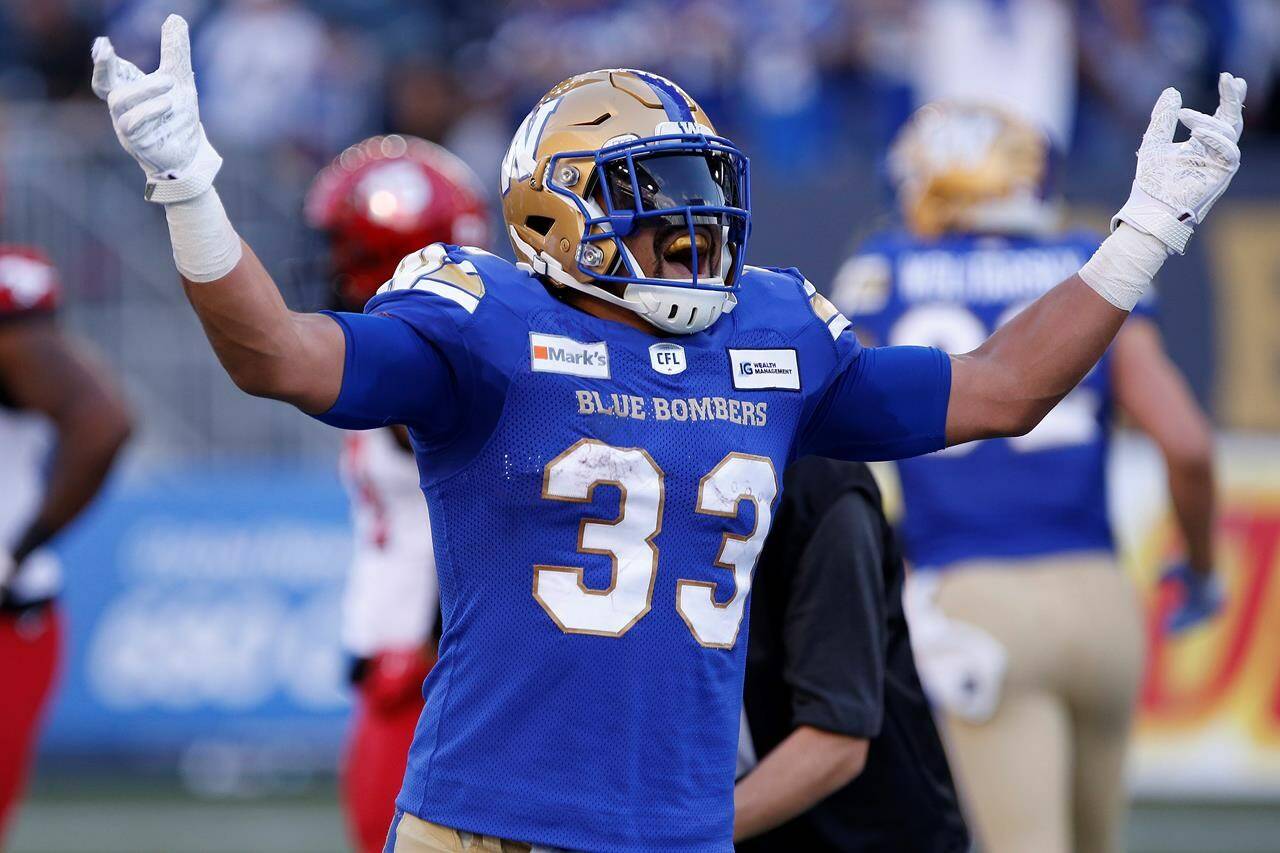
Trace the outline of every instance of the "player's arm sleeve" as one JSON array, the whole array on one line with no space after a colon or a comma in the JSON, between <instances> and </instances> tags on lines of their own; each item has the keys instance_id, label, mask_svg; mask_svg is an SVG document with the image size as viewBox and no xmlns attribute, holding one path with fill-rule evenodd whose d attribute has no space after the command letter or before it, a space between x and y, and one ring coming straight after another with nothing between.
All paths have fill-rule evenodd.
<instances>
[{"instance_id":1,"label":"player's arm sleeve","mask_svg":"<svg viewBox=\"0 0 1280 853\"><path fill-rule=\"evenodd\" d=\"M883 543L875 510L862 494L847 493L828 509L803 550L798 564L793 569L792 588L784 624L785 664L783 676L791 690L793 726L807 725L834 733L868 739L879 735L883 719L886 619L882 570Z\"/></svg>"},{"instance_id":2,"label":"player's arm sleeve","mask_svg":"<svg viewBox=\"0 0 1280 853\"><path fill-rule=\"evenodd\" d=\"M865 461L899 459L935 451L945 447L946 416L951 382L951 357L937 348L911 346L859 347L851 331L842 331L837 342L848 353L812 407L797 446L797 456L812 454L843 459Z\"/></svg>"},{"instance_id":3,"label":"player's arm sleeve","mask_svg":"<svg viewBox=\"0 0 1280 853\"><path fill-rule=\"evenodd\" d=\"M369 429L395 424L406 425L425 437L443 440L457 420L462 402L455 368L441 346L427 337L406 318L387 312L368 314L327 312L342 328L346 344L342 382L339 396L331 408L315 417L326 424L347 429Z\"/></svg>"}]
</instances>

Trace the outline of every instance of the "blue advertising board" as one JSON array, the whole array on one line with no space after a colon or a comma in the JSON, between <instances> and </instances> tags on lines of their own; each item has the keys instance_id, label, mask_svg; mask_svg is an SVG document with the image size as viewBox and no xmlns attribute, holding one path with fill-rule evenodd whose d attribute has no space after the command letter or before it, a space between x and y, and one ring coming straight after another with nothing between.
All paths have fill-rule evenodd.
<instances>
[{"instance_id":1,"label":"blue advertising board","mask_svg":"<svg viewBox=\"0 0 1280 853\"><path fill-rule=\"evenodd\" d=\"M350 708L338 635L341 589L351 550L346 500L334 470L231 464L181 468L126 478L113 484L95 505L57 544L66 579L64 610L68 632L59 691L42 740L43 758L84 758L107 755L193 763L216 768L227 761L331 762L338 750Z\"/></svg>"}]
</instances>

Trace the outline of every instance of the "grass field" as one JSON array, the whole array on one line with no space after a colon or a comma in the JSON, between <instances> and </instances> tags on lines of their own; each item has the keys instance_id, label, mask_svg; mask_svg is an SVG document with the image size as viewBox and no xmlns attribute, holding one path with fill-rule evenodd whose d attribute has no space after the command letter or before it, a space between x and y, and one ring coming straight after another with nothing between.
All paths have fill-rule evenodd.
<instances>
[{"instance_id":1,"label":"grass field","mask_svg":"<svg viewBox=\"0 0 1280 853\"><path fill-rule=\"evenodd\" d=\"M203 800L172 786L150 783L105 784L42 780L37 783L9 842L8 853L228 853L339 853L348 850L332 782L319 783L301 794L252 800ZM1280 803L1177 802L1139 802L1131 821L1127 849L1132 853L1280 853Z\"/></svg>"}]
</instances>

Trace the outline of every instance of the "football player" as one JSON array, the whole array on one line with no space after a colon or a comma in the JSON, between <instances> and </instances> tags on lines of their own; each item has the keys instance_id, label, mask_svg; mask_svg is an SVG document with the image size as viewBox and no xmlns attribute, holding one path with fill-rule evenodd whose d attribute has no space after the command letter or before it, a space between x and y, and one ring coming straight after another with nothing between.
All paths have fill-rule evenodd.
<instances>
[{"instance_id":1,"label":"football player","mask_svg":"<svg viewBox=\"0 0 1280 853\"><path fill-rule=\"evenodd\" d=\"M60 564L46 547L95 497L130 431L130 418L120 390L95 355L56 321L61 294L57 271L39 249L0 244L0 580L0 764L0 845L22 790L60 657L61 619L56 601L60 585Z\"/></svg>"},{"instance_id":2,"label":"football player","mask_svg":"<svg viewBox=\"0 0 1280 853\"><path fill-rule=\"evenodd\" d=\"M808 453L858 459L906 457L979 438L1026 432L1078 382L1102 353L1168 254L1178 251L1239 166L1236 126L1243 83L1226 76L1217 115L1183 111L1196 136L1173 144L1179 96L1171 89L1160 98L1140 161L1140 176L1115 232L1087 264L973 352L956 358L925 347L863 348L839 313L798 272L745 266L751 212L746 158L681 88L648 72L615 69L580 74L552 88L518 128L501 169L504 219L518 265L476 249L436 244L408 256L362 313L291 313L262 265L236 234L212 185L221 161L201 130L184 22L175 15L164 24L159 71L145 75L100 40L95 47L95 79L121 143L147 173L146 197L165 208L177 267L213 347L234 381L249 393L284 400L329 424L355 429L407 424L431 511L443 615L440 659L430 676L389 843L399 851L533 844L591 850L729 850L747 595L787 460Z\"/></svg>"},{"instance_id":3,"label":"football player","mask_svg":"<svg viewBox=\"0 0 1280 853\"><path fill-rule=\"evenodd\" d=\"M1181 605L1170 618L1178 630L1205 620L1221 606L1221 595L1211 573L1213 504L1212 434L1208 420L1164 350L1147 298L1138 302L1096 367L1027 435L968 444L898 463L905 507L904 542L916 568L906 594L918 664L946 727L951 758L984 848L993 851L1118 850L1125 807L1122 766L1143 657L1139 607L1127 578L1117 569L1107 511L1105 466L1112 413L1117 407L1154 440L1167 461L1171 493L1188 555L1168 576L1182 587ZM888 156L905 226L872 237L840 273L833 297L864 338L891 345L926 344L965 353L1009 322L1098 250L1100 239L1090 232L1061 232L1050 186L1050 146L1039 130L999 108L942 101L922 107L903 128Z\"/></svg>"},{"instance_id":4,"label":"football player","mask_svg":"<svg viewBox=\"0 0 1280 853\"><path fill-rule=\"evenodd\" d=\"M382 850L413 734L423 704L421 687L437 656L438 585L428 517L407 429L399 425L347 434L340 466L351 504L354 527L354 553L343 601L342 644L353 659L352 680L357 692L357 707L344 761L342 789L349 830L360 851ZM464 162L445 149L422 139L392 135L371 138L345 150L314 180L304 206L308 223L327 237L336 304L340 310L359 311L405 255L434 242L485 246L489 243L487 214L478 180Z\"/></svg>"}]
</instances>

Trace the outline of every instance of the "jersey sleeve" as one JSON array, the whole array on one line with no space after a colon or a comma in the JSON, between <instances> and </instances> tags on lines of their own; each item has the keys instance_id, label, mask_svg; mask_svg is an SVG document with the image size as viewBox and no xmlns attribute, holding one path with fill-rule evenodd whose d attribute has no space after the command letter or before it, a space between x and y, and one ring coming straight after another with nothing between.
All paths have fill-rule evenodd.
<instances>
[{"instance_id":1,"label":"jersey sleeve","mask_svg":"<svg viewBox=\"0 0 1280 853\"><path fill-rule=\"evenodd\" d=\"M465 416L477 392L478 361L472 347L471 330L484 288L479 275L469 264L437 244L404 259L391 280L367 303L364 314L325 312L342 327L346 343L343 379L338 399L330 409L316 417L324 423L348 429L368 429L394 424L406 424L427 447L446 444L465 428Z\"/></svg>"},{"instance_id":2,"label":"jersey sleeve","mask_svg":"<svg viewBox=\"0 0 1280 853\"><path fill-rule=\"evenodd\" d=\"M372 315L325 311L342 329L346 345L342 383L338 398L330 409L315 417L323 423L346 429L370 429L396 424L408 425L417 432L444 440L447 436L450 418L445 415L458 409L458 388L447 356L437 342L420 334L411 321L390 312ZM400 306L409 314L413 306Z\"/></svg>"},{"instance_id":3,"label":"jersey sleeve","mask_svg":"<svg viewBox=\"0 0 1280 853\"><path fill-rule=\"evenodd\" d=\"M56 310L61 302L61 288L57 271L45 256L37 250L23 247L0 247L0 321L50 313Z\"/></svg>"},{"instance_id":4,"label":"jersey sleeve","mask_svg":"<svg viewBox=\"0 0 1280 853\"><path fill-rule=\"evenodd\" d=\"M936 451L945 447L945 427L951 380L950 356L936 348L907 346L859 347L855 340L843 342L844 357L817 398L802 429L797 447L797 457L810 454L857 461L900 459ZM845 330L839 337L854 338L852 330Z\"/></svg>"}]
</instances>

